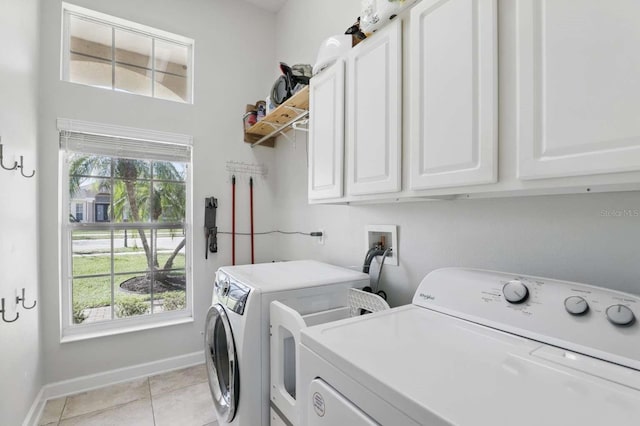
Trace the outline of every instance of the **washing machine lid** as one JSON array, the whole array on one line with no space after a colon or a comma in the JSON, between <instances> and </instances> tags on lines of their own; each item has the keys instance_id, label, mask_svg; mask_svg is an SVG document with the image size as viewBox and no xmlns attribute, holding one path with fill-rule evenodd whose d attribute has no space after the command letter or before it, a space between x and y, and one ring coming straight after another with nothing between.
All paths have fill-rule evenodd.
<instances>
[{"instance_id":1,"label":"washing machine lid","mask_svg":"<svg viewBox=\"0 0 640 426\"><path fill-rule=\"evenodd\" d=\"M298 261L278 262L248 265L225 266L219 269L219 273L226 274L235 280L255 289L265 292L273 292L351 282L360 283L354 287L363 287L369 284L369 279L367 274L340 267L312 260L302 260Z\"/></svg>"},{"instance_id":2,"label":"washing machine lid","mask_svg":"<svg viewBox=\"0 0 640 426\"><path fill-rule=\"evenodd\" d=\"M455 426L482 426L513 425L533 426L558 424L579 426L611 424L635 426L640 418L640 371L564 350L416 306L406 306L400 308L304 329L301 338L302 343L336 368L417 421L435 416Z\"/></svg>"}]
</instances>

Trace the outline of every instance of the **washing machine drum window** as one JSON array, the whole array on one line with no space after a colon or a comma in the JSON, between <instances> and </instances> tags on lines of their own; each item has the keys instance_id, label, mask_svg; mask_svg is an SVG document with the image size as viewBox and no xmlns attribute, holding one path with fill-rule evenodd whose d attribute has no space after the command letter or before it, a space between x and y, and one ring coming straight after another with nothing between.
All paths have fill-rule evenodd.
<instances>
[{"instance_id":1,"label":"washing machine drum window","mask_svg":"<svg viewBox=\"0 0 640 426\"><path fill-rule=\"evenodd\" d=\"M207 315L205 329L205 354L209 384L215 406L221 420L227 422L231 422L237 410L240 391L239 386L239 373L234 340L228 317L222 305L216 304L211 307Z\"/></svg>"}]
</instances>

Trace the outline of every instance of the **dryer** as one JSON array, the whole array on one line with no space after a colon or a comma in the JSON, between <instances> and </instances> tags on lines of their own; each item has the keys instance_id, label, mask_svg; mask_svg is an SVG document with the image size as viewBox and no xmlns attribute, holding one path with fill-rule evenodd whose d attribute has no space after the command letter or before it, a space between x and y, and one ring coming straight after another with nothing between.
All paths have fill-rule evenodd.
<instances>
[{"instance_id":1,"label":"dryer","mask_svg":"<svg viewBox=\"0 0 640 426\"><path fill-rule=\"evenodd\" d=\"M350 288L361 288L370 284L368 275L348 269L311 260L296 261L222 267L217 271L214 286L212 304L207 314L205 326L205 356L210 388L220 426L268 426L273 415L275 424L279 420L278 413L271 408L269 402L269 370L270 366L269 337L269 310L271 301L279 301L303 314L308 314L344 306Z\"/></svg>"},{"instance_id":2,"label":"dryer","mask_svg":"<svg viewBox=\"0 0 640 426\"><path fill-rule=\"evenodd\" d=\"M303 424L308 426L361 425L498 426L522 425L600 426L604 425L637 426L640 417L640 326L635 318L640 314L640 297L584 284L499 272L453 268L436 270L425 277L415 293L413 304L365 316L307 328L301 331L300 365L302 387L299 398L303 399Z\"/></svg>"}]
</instances>

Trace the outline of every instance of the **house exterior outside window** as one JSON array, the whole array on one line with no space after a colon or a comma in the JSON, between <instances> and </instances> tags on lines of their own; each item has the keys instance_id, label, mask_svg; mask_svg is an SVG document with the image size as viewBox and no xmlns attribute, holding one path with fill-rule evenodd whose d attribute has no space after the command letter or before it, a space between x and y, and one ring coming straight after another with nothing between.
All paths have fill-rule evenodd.
<instances>
[{"instance_id":1,"label":"house exterior outside window","mask_svg":"<svg viewBox=\"0 0 640 426\"><path fill-rule=\"evenodd\" d=\"M95 200L95 222L109 222L109 211L111 195L101 193L96 195Z\"/></svg>"},{"instance_id":2,"label":"house exterior outside window","mask_svg":"<svg viewBox=\"0 0 640 426\"><path fill-rule=\"evenodd\" d=\"M84 205L81 203L75 203L75 220L79 222L82 222L84 219Z\"/></svg>"}]
</instances>

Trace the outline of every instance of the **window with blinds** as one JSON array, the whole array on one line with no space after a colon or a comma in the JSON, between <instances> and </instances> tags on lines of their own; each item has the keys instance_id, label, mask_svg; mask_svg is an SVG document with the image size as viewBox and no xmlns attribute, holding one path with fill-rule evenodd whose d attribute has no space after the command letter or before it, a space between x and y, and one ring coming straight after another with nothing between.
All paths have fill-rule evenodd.
<instances>
[{"instance_id":1,"label":"window with blinds","mask_svg":"<svg viewBox=\"0 0 640 426\"><path fill-rule=\"evenodd\" d=\"M191 144L127 137L123 137L121 129L116 136L62 129L60 133L60 147L64 188L63 225L63 252L64 262L63 291L69 301L66 314L69 328L84 328L100 324L108 328L134 319L152 321L178 315L190 314L189 244L190 240L189 211Z\"/></svg>"}]
</instances>

